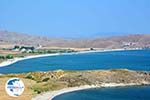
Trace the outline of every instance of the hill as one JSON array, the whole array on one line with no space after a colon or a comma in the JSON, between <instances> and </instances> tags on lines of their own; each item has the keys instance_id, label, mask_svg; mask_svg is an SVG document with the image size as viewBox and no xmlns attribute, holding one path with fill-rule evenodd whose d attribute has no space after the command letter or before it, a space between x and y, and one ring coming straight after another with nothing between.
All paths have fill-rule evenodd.
<instances>
[{"instance_id":1,"label":"hill","mask_svg":"<svg viewBox=\"0 0 150 100\"><path fill-rule=\"evenodd\" d=\"M133 71L122 69L118 70L102 70L84 71L65 71L61 70L46 72L34 72L18 74L10 74L0 75L0 84L1 92L0 90L1 99L6 100L12 100L13 98L7 95L4 89L6 89L4 87L7 80L13 77L16 77L21 78L25 85L25 90L23 94L17 98L15 99L18 100L29 100L35 96L36 95L44 93L48 91L60 90L66 88L73 87L77 87L87 85L93 86L92 85L100 87L104 86L108 84L123 84L123 86L134 85L146 85L150 84L150 74L149 72ZM41 99L36 99L39 100Z\"/></svg>"},{"instance_id":2,"label":"hill","mask_svg":"<svg viewBox=\"0 0 150 100\"><path fill-rule=\"evenodd\" d=\"M61 47L84 48L105 48L109 49L122 48L149 48L150 46L150 35L148 34L134 34L123 36L117 36L105 37L89 38L70 39L58 38L50 38L46 37L36 36L25 34L12 32L4 31L0 31L0 44L5 44L22 45L29 45L36 46L40 44L41 45L47 47Z\"/></svg>"}]
</instances>

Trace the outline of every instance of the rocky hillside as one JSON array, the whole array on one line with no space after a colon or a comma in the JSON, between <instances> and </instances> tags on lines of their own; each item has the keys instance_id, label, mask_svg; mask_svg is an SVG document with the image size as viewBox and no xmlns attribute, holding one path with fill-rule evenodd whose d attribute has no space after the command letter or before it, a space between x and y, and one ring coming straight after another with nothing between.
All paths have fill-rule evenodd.
<instances>
[{"instance_id":1,"label":"rocky hillside","mask_svg":"<svg viewBox=\"0 0 150 100\"><path fill-rule=\"evenodd\" d=\"M30 100L34 96L38 94L40 94L44 92L62 89L64 88L80 86L85 85L91 85L102 86L102 84L128 84L141 85L145 85L150 84L150 74L149 72L133 71L122 69L118 70L101 70L83 71L65 71L61 70L46 72L33 72L21 74L10 74L0 75L0 84L1 92L0 90L1 99L6 100L10 100L14 99L14 98L7 95L5 91L5 84L8 79L15 77L21 78L25 85L25 90L23 94L16 99L19 100Z\"/></svg>"},{"instance_id":2,"label":"rocky hillside","mask_svg":"<svg viewBox=\"0 0 150 100\"><path fill-rule=\"evenodd\" d=\"M39 44L43 46L50 47L50 46L55 47L66 47L83 48L117 48L137 48L135 47L141 48L139 47L145 48L149 48L150 46L150 35L142 34L138 34L122 36L104 37L102 39L102 37L87 39L69 39L51 38L36 36L34 36L26 34L22 34L11 32L4 31L0 31L0 43L8 43L13 44L28 45L37 46Z\"/></svg>"},{"instance_id":3,"label":"rocky hillside","mask_svg":"<svg viewBox=\"0 0 150 100\"><path fill-rule=\"evenodd\" d=\"M121 69L117 70L104 70L80 71L65 71L61 70L46 72L32 72L24 74L12 74L16 77L19 77L36 81L37 84L35 85L42 85L43 83L43 87L38 87L42 89L43 88L47 85L45 84L46 82L49 87L49 89L55 89L65 87L71 87L85 85L99 85L107 83L121 83L128 84L132 83L139 84L150 84L150 73L148 72L137 71L133 71L125 69ZM40 92L45 91L39 89ZM13 75L9 75L7 76L11 76Z\"/></svg>"}]
</instances>

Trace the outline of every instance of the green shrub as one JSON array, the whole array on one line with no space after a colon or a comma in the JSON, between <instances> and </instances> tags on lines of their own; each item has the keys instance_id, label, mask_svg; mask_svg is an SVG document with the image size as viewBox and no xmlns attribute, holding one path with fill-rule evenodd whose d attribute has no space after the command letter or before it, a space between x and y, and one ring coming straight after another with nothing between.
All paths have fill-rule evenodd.
<instances>
[{"instance_id":1,"label":"green shrub","mask_svg":"<svg viewBox=\"0 0 150 100\"><path fill-rule=\"evenodd\" d=\"M26 76L25 78L29 79L34 80L34 77L31 75Z\"/></svg>"},{"instance_id":2,"label":"green shrub","mask_svg":"<svg viewBox=\"0 0 150 100\"><path fill-rule=\"evenodd\" d=\"M38 94L42 93L41 92L41 90L35 89L34 92L36 92Z\"/></svg>"},{"instance_id":3,"label":"green shrub","mask_svg":"<svg viewBox=\"0 0 150 100\"><path fill-rule=\"evenodd\" d=\"M14 58L13 55L8 55L7 54L6 59L13 59Z\"/></svg>"},{"instance_id":4,"label":"green shrub","mask_svg":"<svg viewBox=\"0 0 150 100\"><path fill-rule=\"evenodd\" d=\"M46 82L50 79L50 78L46 78L41 81Z\"/></svg>"},{"instance_id":5,"label":"green shrub","mask_svg":"<svg viewBox=\"0 0 150 100\"><path fill-rule=\"evenodd\" d=\"M4 56L0 56L0 59L5 59L5 57Z\"/></svg>"}]
</instances>

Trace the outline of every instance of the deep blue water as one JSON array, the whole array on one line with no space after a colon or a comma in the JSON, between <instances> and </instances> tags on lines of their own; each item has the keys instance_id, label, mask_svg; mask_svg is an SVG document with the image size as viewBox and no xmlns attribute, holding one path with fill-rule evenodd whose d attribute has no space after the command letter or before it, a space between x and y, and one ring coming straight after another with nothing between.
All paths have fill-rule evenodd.
<instances>
[{"instance_id":1,"label":"deep blue water","mask_svg":"<svg viewBox=\"0 0 150 100\"><path fill-rule=\"evenodd\" d=\"M44 57L31 59L20 61L11 65L5 67L1 67L0 69L0 73L19 73L23 72L40 71L45 71L61 69L68 70L87 70L106 69L112 69L125 68L133 70L143 70L150 71L150 50L135 50L133 51L124 51L106 52L92 53L76 54L64 55L56 56Z\"/></svg>"},{"instance_id":2,"label":"deep blue water","mask_svg":"<svg viewBox=\"0 0 150 100\"><path fill-rule=\"evenodd\" d=\"M57 96L52 100L150 100L150 86L142 86L136 87L132 86L134 87L127 87L111 88L107 88L91 89L83 90L67 93Z\"/></svg>"}]
</instances>

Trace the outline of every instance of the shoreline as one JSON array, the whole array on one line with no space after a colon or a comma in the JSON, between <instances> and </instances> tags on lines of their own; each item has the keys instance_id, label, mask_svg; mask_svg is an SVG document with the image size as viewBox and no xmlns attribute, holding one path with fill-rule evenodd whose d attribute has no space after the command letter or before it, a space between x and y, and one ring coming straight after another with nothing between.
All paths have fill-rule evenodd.
<instances>
[{"instance_id":1,"label":"shoreline","mask_svg":"<svg viewBox=\"0 0 150 100\"><path fill-rule=\"evenodd\" d=\"M133 86L137 86L150 85L150 83L127 83L129 84L119 83L120 84L116 83L103 83L105 84L97 85L87 85L75 87L71 87L62 89L61 90L51 91L41 94L38 95L32 98L32 100L52 100L57 96L62 95L66 93L78 91L88 89L97 88L101 88L116 87L120 87Z\"/></svg>"},{"instance_id":2,"label":"shoreline","mask_svg":"<svg viewBox=\"0 0 150 100\"><path fill-rule=\"evenodd\" d=\"M2 62L1 64L0 62L0 67L5 67L9 65L13 64L19 61L30 59L43 57L54 56L65 55L78 54L89 53L100 52L104 52L119 51L134 50L143 50L139 48L133 48L131 49L111 49L97 50L82 51L81 51L70 53L59 53L45 54L34 55L23 57L19 57L21 58L17 57L19 58L9 59L7 60Z\"/></svg>"}]
</instances>

